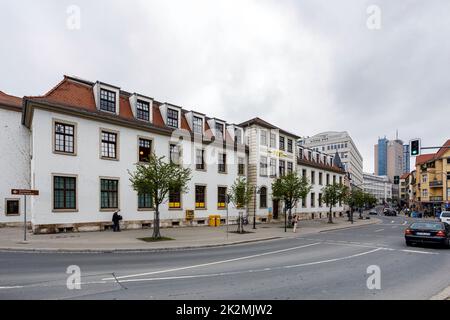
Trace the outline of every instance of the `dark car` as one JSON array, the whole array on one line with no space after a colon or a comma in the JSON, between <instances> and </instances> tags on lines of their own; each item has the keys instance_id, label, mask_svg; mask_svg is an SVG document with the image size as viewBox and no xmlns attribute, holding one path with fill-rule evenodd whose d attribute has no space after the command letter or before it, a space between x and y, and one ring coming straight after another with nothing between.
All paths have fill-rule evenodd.
<instances>
[{"instance_id":1,"label":"dark car","mask_svg":"<svg viewBox=\"0 0 450 320\"><path fill-rule=\"evenodd\" d=\"M405 237L406 245L409 246L414 243L423 244L437 244L445 246L450 248L450 225L442 222L436 222L430 221L428 222L415 222L410 225L405 231Z\"/></svg>"},{"instance_id":2,"label":"dark car","mask_svg":"<svg viewBox=\"0 0 450 320\"><path fill-rule=\"evenodd\" d=\"M395 216L397 215L397 211L395 209L391 208L385 208L384 211L384 215L387 216Z\"/></svg>"}]
</instances>

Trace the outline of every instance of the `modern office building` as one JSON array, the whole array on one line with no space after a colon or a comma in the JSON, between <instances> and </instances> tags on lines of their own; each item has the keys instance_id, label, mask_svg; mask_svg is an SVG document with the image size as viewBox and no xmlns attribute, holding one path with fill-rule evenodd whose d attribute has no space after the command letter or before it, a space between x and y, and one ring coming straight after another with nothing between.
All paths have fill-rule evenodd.
<instances>
[{"instance_id":1,"label":"modern office building","mask_svg":"<svg viewBox=\"0 0 450 320\"><path fill-rule=\"evenodd\" d=\"M3 171L0 181L0 226L23 222L23 198L11 195L11 188L39 189L39 196L29 198L27 211L34 233L105 230L110 227L112 213L120 209L125 229L147 228L153 225L154 212L153 199L149 194L139 194L130 186L129 171L134 171L136 163L146 163L151 153L191 170L192 175L187 187L187 192L171 191L166 202L160 206L160 220L163 227L173 227L187 225L208 225L209 215L220 215L222 222L228 216L233 223L243 210L230 205L227 215L226 199L228 191L238 177L245 177L258 188L248 212L250 216L255 215L257 221L281 218L284 203L272 200L271 185L276 177L295 170L306 173L313 187L304 204L297 204L294 210L305 218L321 217L329 210L321 202L322 187L331 182L342 182L345 172L334 164L333 157L311 150L305 152L295 144L298 136L258 118L237 125L140 94L127 92L114 85L65 76L63 80L47 93L41 96L19 98L0 93L0 145L4 151L0 157L0 165ZM341 204L332 209L335 214L342 214L343 208Z\"/></svg>"},{"instance_id":2,"label":"modern office building","mask_svg":"<svg viewBox=\"0 0 450 320\"><path fill-rule=\"evenodd\" d=\"M363 176L364 177L363 190L364 191L371 194L378 199L378 203L382 204L387 202L393 198L392 189L392 184L389 180L387 176L380 176L368 173L364 173Z\"/></svg>"},{"instance_id":3,"label":"modern office building","mask_svg":"<svg viewBox=\"0 0 450 320\"><path fill-rule=\"evenodd\" d=\"M317 152L321 152L334 157L337 152L347 172L349 173L352 185L360 186L363 182L363 159L351 136L346 131L342 132L329 131L327 132L320 133L311 137L306 137L299 140L299 145L305 147L309 148Z\"/></svg>"},{"instance_id":4,"label":"modern office building","mask_svg":"<svg viewBox=\"0 0 450 320\"><path fill-rule=\"evenodd\" d=\"M404 172L405 165L404 160L404 148L403 143L400 139L393 140L389 140L385 138L380 138L377 143L374 147L374 161L375 175L382 176L387 176L392 183L394 180L394 176L401 176Z\"/></svg>"}]
</instances>

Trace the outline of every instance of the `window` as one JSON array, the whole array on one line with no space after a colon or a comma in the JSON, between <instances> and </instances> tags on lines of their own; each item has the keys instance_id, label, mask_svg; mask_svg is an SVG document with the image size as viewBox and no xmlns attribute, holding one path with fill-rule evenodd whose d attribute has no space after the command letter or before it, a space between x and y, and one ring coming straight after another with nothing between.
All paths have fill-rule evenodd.
<instances>
[{"instance_id":1,"label":"window","mask_svg":"<svg viewBox=\"0 0 450 320\"><path fill-rule=\"evenodd\" d=\"M203 134L203 119L200 117L194 116L193 119L193 132L197 134Z\"/></svg>"},{"instance_id":2,"label":"window","mask_svg":"<svg viewBox=\"0 0 450 320\"><path fill-rule=\"evenodd\" d=\"M303 208L306 208L306 204L307 200L306 202L306 196L301 199L302 204L301 204Z\"/></svg>"},{"instance_id":3,"label":"window","mask_svg":"<svg viewBox=\"0 0 450 320\"><path fill-rule=\"evenodd\" d=\"M293 143L292 139L287 139L287 151L291 153L293 152Z\"/></svg>"},{"instance_id":4,"label":"window","mask_svg":"<svg viewBox=\"0 0 450 320\"><path fill-rule=\"evenodd\" d=\"M342 185L342 177L339 177L339 184Z\"/></svg>"},{"instance_id":5,"label":"window","mask_svg":"<svg viewBox=\"0 0 450 320\"><path fill-rule=\"evenodd\" d=\"M264 146L267 146L267 131L263 130L261 130L260 135L260 144Z\"/></svg>"},{"instance_id":6,"label":"window","mask_svg":"<svg viewBox=\"0 0 450 320\"><path fill-rule=\"evenodd\" d=\"M74 125L64 124L66 123L55 122L55 152L60 152L65 153L74 154Z\"/></svg>"},{"instance_id":7,"label":"window","mask_svg":"<svg viewBox=\"0 0 450 320\"><path fill-rule=\"evenodd\" d=\"M53 179L54 198L53 205L53 210L66 210L64 209L75 210L76 208L76 177L54 176Z\"/></svg>"},{"instance_id":8,"label":"window","mask_svg":"<svg viewBox=\"0 0 450 320\"><path fill-rule=\"evenodd\" d=\"M323 173L321 172L319 172L319 185L322 185L323 183Z\"/></svg>"},{"instance_id":9,"label":"window","mask_svg":"<svg viewBox=\"0 0 450 320\"><path fill-rule=\"evenodd\" d=\"M115 179L101 179L101 209L117 209L118 207L118 198L119 200L118 193L118 187L119 181Z\"/></svg>"},{"instance_id":10,"label":"window","mask_svg":"<svg viewBox=\"0 0 450 320\"><path fill-rule=\"evenodd\" d=\"M206 186L195 185L195 208L198 209L202 209L206 208L205 202L206 198Z\"/></svg>"},{"instance_id":11,"label":"window","mask_svg":"<svg viewBox=\"0 0 450 320\"><path fill-rule=\"evenodd\" d=\"M267 188L265 187L261 187L260 190L260 208L267 208Z\"/></svg>"},{"instance_id":12,"label":"window","mask_svg":"<svg viewBox=\"0 0 450 320\"><path fill-rule=\"evenodd\" d=\"M101 134L101 154L102 158L116 159L117 155L117 134L112 132L102 131Z\"/></svg>"},{"instance_id":13,"label":"window","mask_svg":"<svg viewBox=\"0 0 450 320\"><path fill-rule=\"evenodd\" d=\"M153 208L153 200L150 193L144 193L142 194L138 194L138 209L149 209Z\"/></svg>"},{"instance_id":14,"label":"window","mask_svg":"<svg viewBox=\"0 0 450 320\"><path fill-rule=\"evenodd\" d=\"M270 147L272 148L276 148L276 134L274 133L270 133Z\"/></svg>"},{"instance_id":15,"label":"window","mask_svg":"<svg viewBox=\"0 0 450 320\"><path fill-rule=\"evenodd\" d=\"M216 123L215 126L215 134L218 139L222 139L223 141L224 135L224 128L223 124L219 123Z\"/></svg>"},{"instance_id":16,"label":"window","mask_svg":"<svg viewBox=\"0 0 450 320\"><path fill-rule=\"evenodd\" d=\"M150 154L151 156L151 151L152 141L148 139L140 138L139 139L139 162L149 162Z\"/></svg>"},{"instance_id":17,"label":"window","mask_svg":"<svg viewBox=\"0 0 450 320\"><path fill-rule=\"evenodd\" d=\"M280 160L279 163L279 174L280 176L284 176L285 174L285 162L284 160Z\"/></svg>"},{"instance_id":18,"label":"window","mask_svg":"<svg viewBox=\"0 0 450 320\"><path fill-rule=\"evenodd\" d=\"M181 152L181 147L177 144L171 143L169 146L169 156L170 162L176 164L180 164Z\"/></svg>"},{"instance_id":19,"label":"window","mask_svg":"<svg viewBox=\"0 0 450 320\"><path fill-rule=\"evenodd\" d=\"M219 173L226 173L226 154L224 153L219 153L219 157L218 170Z\"/></svg>"},{"instance_id":20,"label":"window","mask_svg":"<svg viewBox=\"0 0 450 320\"><path fill-rule=\"evenodd\" d=\"M322 207L322 193L319 193L318 196L318 203L319 207Z\"/></svg>"},{"instance_id":21,"label":"window","mask_svg":"<svg viewBox=\"0 0 450 320\"><path fill-rule=\"evenodd\" d=\"M299 159L303 159L303 149L299 149L298 153Z\"/></svg>"},{"instance_id":22,"label":"window","mask_svg":"<svg viewBox=\"0 0 450 320\"><path fill-rule=\"evenodd\" d=\"M137 119L148 121L150 120L150 106L148 102L140 100L137 100L136 109L136 113Z\"/></svg>"},{"instance_id":23,"label":"window","mask_svg":"<svg viewBox=\"0 0 450 320\"><path fill-rule=\"evenodd\" d=\"M260 158L260 175L263 176L267 176L267 158L268 157L262 156Z\"/></svg>"},{"instance_id":24,"label":"window","mask_svg":"<svg viewBox=\"0 0 450 320\"><path fill-rule=\"evenodd\" d=\"M422 183L426 183L427 181L427 175L422 175Z\"/></svg>"},{"instance_id":25,"label":"window","mask_svg":"<svg viewBox=\"0 0 450 320\"><path fill-rule=\"evenodd\" d=\"M450 172L447 172L447 180L450 180Z\"/></svg>"},{"instance_id":26,"label":"window","mask_svg":"<svg viewBox=\"0 0 450 320\"><path fill-rule=\"evenodd\" d=\"M293 172L293 163L291 162L287 162L287 172L288 174Z\"/></svg>"},{"instance_id":27,"label":"window","mask_svg":"<svg viewBox=\"0 0 450 320\"><path fill-rule=\"evenodd\" d=\"M427 197L428 195L428 190L427 189L423 189L422 191L422 195L423 197Z\"/></svg>"},{"instance_id":28,"label":"window","mask_svg":"<svg viewBox=\"0 0 450 320\"><path fill-rule=\"evenodd\" d=\"M235 129L235 140L237 144L242 144L242 133L241 129Z\"/></svg>"},{"instance_id":29,"label":"window","mask_svg":"<svg viewBox=\"0 0 450 320\"><path fill-rule=\"evenodd\" d=\"M311 184L315 184L315 171L311 171Z\"/></svg>"},{"instance_id":30,"label":"window","mask_svg":"<svg viewBox=\"0 0 450 320\"><path fill-rule=\"evenodd\" d=\"M116 113L116 93L112 91L104 89L101 89L100 94L100 110Z\"/></svg>"},{"instance_id":31,"label":"window","mask_svg":"<svg viewBox=\"0 0 450 320\"><path fill-rule=\"evenodd\" d=\"M218 201L217 205L218 209L224 209L226 206L226 198L227 188L225 187L218 187Z\"/></svg>"},{"instance_id":32,"label":"window","mask_svg":"<svg viewBox=\"0 0 450 320\"><path fill-rule=\"evenodd\" d=\"M272 159L272 158L268 161L270 161L270 176L272 177L276 177L276 159Z\"/></svg>"},{"instance_id":33,"label":"window","mask_svg":"<svg viewBox=\"0 0 450 320\"><path fill-rule=\"evenodd\" d=\"M315 207L315 193L311 193L311 199L310 197L311 203L311 207Z\"/></svg>"},{"instance_id":34,"label":"window","mask_svg":"<svg viewBox=\"0 0 450 320\"><path fill-rule=\"evenodd\" d=\"M178 128L178 111L173 109L168 108L167 111L167 125L170 127L174 128Z\"/></svg>"},{"instance_id":35,"label":"window","mask_svg":"<svg viewBox=\"0 0 450 320\"><path fill-rule=\"evenodd\" d=\"M305 178L306 178L307 172L307 170L306 169L302 169L302 177Z\"/></svg>"},{"instance_id":36,"label":"window","mask_svg":"<svg viewBox=\"0 0 450 320\"><path fill-rule=\"evenodd\" d=\"M6 199L5 214L8 215L18 215L20 214L19 209L19 199Z\"/></svg>"},{"instance_id":37,"label":"window","mask_svg":"<svg viewBox=\"0 0 450 320\"><path fill-rule=\"evenodd\" d=\"M205 170L204 157L204 150L202 149L197 149L196 152L196 169L199 170Z\"/></svg>"},{"instance_id":38,"label":"window","mask_svg":"<svg viewBox=\"0 0 450 320\"><path fill-rule=\"evenodd\" d=\"M285 150L285 138L281 136L279 138L279 149L281 150Z\"/></svg>"},{"instance_id":39,"label":"window","mask_svg":"<svg viewBox=\"0 0 450 320\"><path fill-rule=\"evenodd\" d=\"M238 159L238 174L241 175L245 175L245 167L244 158L240 157Z\"/></svg>"},{"instance_id":40,"label":"window","mask_svg":"<svg viewBox=\"0 0 450 320\"><path fill-rule=\"evenodd\" d=\"M336 184L336 175L333 175L333 184Z\"/></svg>"},{"instance_id":41,"label":"window","mask_svg":"<svg viewBox=\"0 0 450 320\"><path fill-rule=\"evenodd\" d=\"M180 190L170 190L169 193L169 209L177 209L181 208L181 194Z\"/></svg>"}]
</instances>

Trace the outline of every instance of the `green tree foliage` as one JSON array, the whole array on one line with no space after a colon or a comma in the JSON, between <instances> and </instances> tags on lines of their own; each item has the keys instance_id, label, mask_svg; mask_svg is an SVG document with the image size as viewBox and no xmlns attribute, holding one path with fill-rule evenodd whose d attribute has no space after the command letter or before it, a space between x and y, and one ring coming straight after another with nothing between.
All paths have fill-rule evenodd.
<instances>
[{"instance_id":1,"label":"green tree foliage","mask_svg":"<svg viewBox=\"0 0 450 320\"><path fill-rule=\"evenodd\" d=\"M161 238L160 229L160 214L159 209L160 205L168 199L169 190L173 190L182 192L187 192L187 184L191 177L191 170L170 162L165 162L163 157L158 157L154 154L151 154L147 163L137 163L134 173L129 171L130 181L133 188L139 194L150 194L152 198L155 207L154 220L153 238L157 239Z\"/></svg>"},{"instance_id":2,"label":"green tree foliage","mask_svg":"<svg viewBox=\"0 0 450 320\"><path fill-rule=\"evenodd\" d=\"M328 219L329 217L329 223L333 223L332 208L336 206L339 202L345 202L346 196L348 192L348 187L344 185L335 183L325 186L322 190L322 200L329 208Z\"/></svg>"}]
</instances>

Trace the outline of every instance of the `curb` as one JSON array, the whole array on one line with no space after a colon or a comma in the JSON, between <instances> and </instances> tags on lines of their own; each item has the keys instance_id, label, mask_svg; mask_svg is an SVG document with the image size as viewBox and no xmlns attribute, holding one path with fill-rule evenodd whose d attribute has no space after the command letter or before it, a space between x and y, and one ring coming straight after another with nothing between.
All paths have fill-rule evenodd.
<instances>
[{"instance_id":1,"label":"curb","mask_svg":"<svg viewBox=\"0 0 450 320\"><path fill-rule=\"evenodd\" d=\"M450 286L449 286L443 290L430 298L429 300L450 300Z\"/></svg>"},{"instance_id":2,"label":"curb","mask_svg":"<svg viewBox=\"0 0 450 320\"><path fill-rule=\"evenodd\" d=\"M212 244L194 246L155 248L134 248L112 249L75 249L43 248L30 248L8 247L0 247L0 252L9 252L32 253L109 253L137 253L141 252L144 253L177 251L201 249L207 248L222 247L251 243L284 239L290 239L290 237L276 236L271 237L252 239L232 242L228 243ZM337 226L329 229L309 232L305 234L321 233L338 230L364 227L365 226L382 222L381 220L376 218L372 221L361 225L345 226Z\"/></svg>"},{"instance_id":3,"label":"curb","mask_svg":"<svg viewBox=\"0 0 450 320\"><path fill-rule=\"evenodd\" d=\"M237 245L242 244L275 240L284 239L284 237L270 237L239 241L227 243L217 244L213 244L194 246L175 247L171 248L170 247L162 248L141 248L129 249L125 248L121 249L69 249L47 248L14 248L10 247L2 248L0 246L0 252L9 252L32 253L121 253L158 252L180 251L187 250L191 250L207 248L219 247L223 247Z\"/></svg>"}]
</instances>

